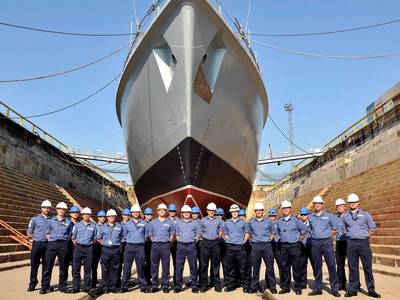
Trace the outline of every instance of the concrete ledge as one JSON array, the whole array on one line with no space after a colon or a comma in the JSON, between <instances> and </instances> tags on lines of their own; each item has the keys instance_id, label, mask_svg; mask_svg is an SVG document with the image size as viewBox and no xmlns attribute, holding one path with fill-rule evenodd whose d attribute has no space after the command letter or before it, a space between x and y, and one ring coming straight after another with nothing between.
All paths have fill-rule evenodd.
<instances>
[{"instance_id":1,"label":"concrete ledge","mask_svg":"<svg viewBox=\"0 0 400 300\"><path fill-rule=\"evenodd\" d=\"M28 259L26 260L17 261L13 262L1 263L0 266L0 272L3 271L9 270L17 268L25 267L26 266L30 266L30 260Z\"/></svg>"}]
</instances>

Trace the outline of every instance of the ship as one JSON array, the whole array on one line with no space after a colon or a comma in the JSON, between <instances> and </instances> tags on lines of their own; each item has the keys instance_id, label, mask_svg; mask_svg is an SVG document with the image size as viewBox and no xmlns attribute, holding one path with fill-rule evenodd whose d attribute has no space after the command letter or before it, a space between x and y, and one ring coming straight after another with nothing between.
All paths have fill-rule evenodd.
<instances>
[{"instance_id":1,"label":"ship","mask_svg":"<svg viewBox=\"0 0 400 300\"><path fill-rule=\"evenodd\" d=\"M174 203L181 207L185 204L199 207L204 215L208 203L213 202L226 211L232 203L246 209L251 193L257 170L258 156L262 133L268 114L268 97L254 53L237 33L233 32L218 10L208 0L172 0L167 2L142 36L129 56L123 70L116 95L116 111L122 129L131 176L137 198L142 207L150 207L154 209L161 203L169 204Z\"/></svg>"}]
</instances>

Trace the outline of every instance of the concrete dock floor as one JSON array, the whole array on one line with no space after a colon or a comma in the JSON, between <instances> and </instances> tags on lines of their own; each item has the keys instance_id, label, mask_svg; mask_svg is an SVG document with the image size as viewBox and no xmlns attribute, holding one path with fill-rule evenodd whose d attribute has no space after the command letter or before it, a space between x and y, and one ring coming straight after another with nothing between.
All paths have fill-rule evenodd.
<instances>
[{"instance_id":1,"label":"concrete dock floor","mask_svg":"<svg viewBox=\"0 0 400 300\"><path fill-rule=\"evenodd\" d=\"M56 291L43 295L39 295L39 285L34 292L26 292L29 275L30 267L23 267L21 268L0 272L0 299L9 300L40 299L44 300L49 299L92 299L83 293L75 294L63 294ZM211 290L206 293L193 294L190 289L176 295L171 291L168 295L161 292L153 294L145 294L141 293L137 290L123 294L106 294L97 298L103 300L120 299L139 299L143 300L150 299L166 300L183 299L225 299L229 300L262 299L262 295L252 294L244 294L241 289L227 293L226 292L218 293ZM374 273L377 291L381 294L383 299L399 299L400 277L393 277ZM294 299L311 299L307 295L310 289L303 290L303 295L297 296L293 293L282 295L274 295L276 300L283 299L287 300ZM324 270L324 283L325 289L322 296L317 296L311 298L313 299L335 299L329 292L328 276L326 270ZM57 285L58 281L58 267L55 267L52 278L52 285ZM360 292L357 297L351 299L373 299ZM313 282L312 278L311 267L308 271L309 284L312 286ZM360 272L362 286L365 290L364 277L361 269ZM188 265L185 268L185 276L188 276ZM342 298L344 298L344 292L341 290ZM261 273L264 274L264 268Z\"/></svg>"}]
</instances>

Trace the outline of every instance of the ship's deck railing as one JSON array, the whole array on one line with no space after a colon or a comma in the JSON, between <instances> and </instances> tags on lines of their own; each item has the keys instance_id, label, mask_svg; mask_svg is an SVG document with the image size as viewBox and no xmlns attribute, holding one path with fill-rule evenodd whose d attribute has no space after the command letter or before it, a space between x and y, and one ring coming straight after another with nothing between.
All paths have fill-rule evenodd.
<instances>
[{"instance_id":1,"label":"ship's deck railing","mask_svg":"<svg viewBox=\"0 0 400 300\"><path fill-rule=\"evenodd\" d=\"M400 101L395 102L393 97L382 104L373 111L357 121L346 129L341 133L324 145L323 150L324 152L332 148L341 143L353 135L367 126L373 122L378 118L385 114L391 110L396 106L400 104Z\"/></svg>"},{"instance_id":2,"label":"ship's deck railing","mask_svg":"<svg viewBox=\"0 0 400 300\"><path fill-rule=\"evenodd\" d=\"M39 127L28 119L23 116L1 101L0 102L0 112L7 118L13 121L39 137L53 146L66 153L70 152L68 146L63 143L56 138L52 135Z\"/></svg>"}]
</instances>

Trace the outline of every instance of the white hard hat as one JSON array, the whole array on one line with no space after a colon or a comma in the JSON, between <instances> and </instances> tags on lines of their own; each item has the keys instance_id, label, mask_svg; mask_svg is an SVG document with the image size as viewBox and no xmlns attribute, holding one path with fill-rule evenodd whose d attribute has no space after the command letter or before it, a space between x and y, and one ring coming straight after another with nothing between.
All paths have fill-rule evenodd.
<instances>
[{"instance_id":1,"label":"white hard hat","mask_svg":"<svg viewBox=\"0 0 400 300\"><path fill-rule=\"evenodd\" d=\"M324 201L322 197L318 195L319 196L315 196L312 201L312 203L322 203L323 205Z\"/></svg>"},{"instance_id":2,"label":"white hard hat","mask_svg":"<svg viewBox=\"0 0 400 300\"><path fill-rule=\"evenodd\" d=\"M92 214L91 209L87 207L86 207L82 209L81 214Z\"/></svg>"},{"instance_id":3,"label":"white hard hat","mask_svg":"<svg viewBox=\"0 0 400 300\"><path fill-rule=\"evenodd\" d=\"M345 205L346 204L344 200L340 198L336 200L335 204L336 206L341 205Z\"/></svg>"},{"instance_id":4,"label":"white hard hat","mask_svg":"<svg viewBox=\"0 0 400 300\"><path fill-rule=\"evenodd\" d=\"M63 209L67 210L68 208L66 204L66 203L63 202L59 202L56 207L58 209Z\"/></svg>"},{"instance_id":5,"label":"white hard hat","mask_svg":"<svg viewBox=\"0 0 400 300\"><path fill-rule=\"evenodd\" d=\"M292 206L291 202L287 200L284 200L281 204L281 208L291 208Z\"/></svg>"},{"instance_id":6,"label":"white hard hat","mask_svg":"<svg viewBox=\"0 0 400 300\"><path fill-rule=\"evenodd\" d=\"M185 205L181 208L181 212L191 212L191 207L189 205Z\"/></svg>"},{"instance_id":7,"label":"white hard hat","mask_svg":"<svg viewBox=\"0 0 400 300\"><path fill-rule=\"evenodd\" d=\"M138 204L134 204L133 206L132 204L131 211L132 212L140 212L141 210L140 206Z\"/></svg>"},{"instance_id":8,"label":"white hard hat","mask_svg":"<svg viewBox=\"0 0 400 300\"><path fill-rule=\"evenodd\" d=\"M106 214L107 217L112 216L117 216L117 214L115 210L113 209L109 209Z\"/></svg>"},{"instance_id":9,"label":"white hard hat","mask_svg":"<svg viewBox=\"0 0 400 300\"><path fill-rule=\"evenodd\" d=\"M45 200L42 202L41 207L52 207L52 206L50 201L46 199L47 200Z\"/></svg>"},{"instance_id":10,"label":"white hard hat","mask_svg":"<svg viewBox=\"0 0 400 300\"><path fill-rule=\"evenodd\" d=\"M257 202L256 204L255 202L254 209L255 210L264 210L264 205L261 203Z\"/></svg>"},{"instance_id":11,"label":"white hard hat","mask_svg":"<svg viewBox=\"0 0 400 300\"><path fill-rule=\"evenodd\" d=\"M157 210L159 210L163 209L167 210L167 206L163 203L162 203L158 205Z\"/></svg>"},{"instance_id":12,"label":"white hard hat","mask_svg":"<svg viewBox=\"0 0 400 300\"><path fill-rule=\"evenodd\" d=\"M358 202L359 200L359 198L357 194L353 193L349 194L347 198L347 202L350 203Z\"/></svg>"},{"instance_id":13,"label":"white hard hat","mask_svg":"<svg viewBox=\"0 0 400 300\"><path fill-rule=\"evenodd\" d=\"M230 212L238 212L240 209L238 205L234 204L233 203L230 207L229 213Z\"/></svg>"},{"instance_id":14,"label":"white hard hat","mask_svg":"<svg viewBox=\"0 0 400 300\"><path fill-rule=\"evenodd\" d=\"M215 211L217 208L215 203L212 202L208 204L206 208L206 210L208 210Z\"/></svg>"}]
</instances>

